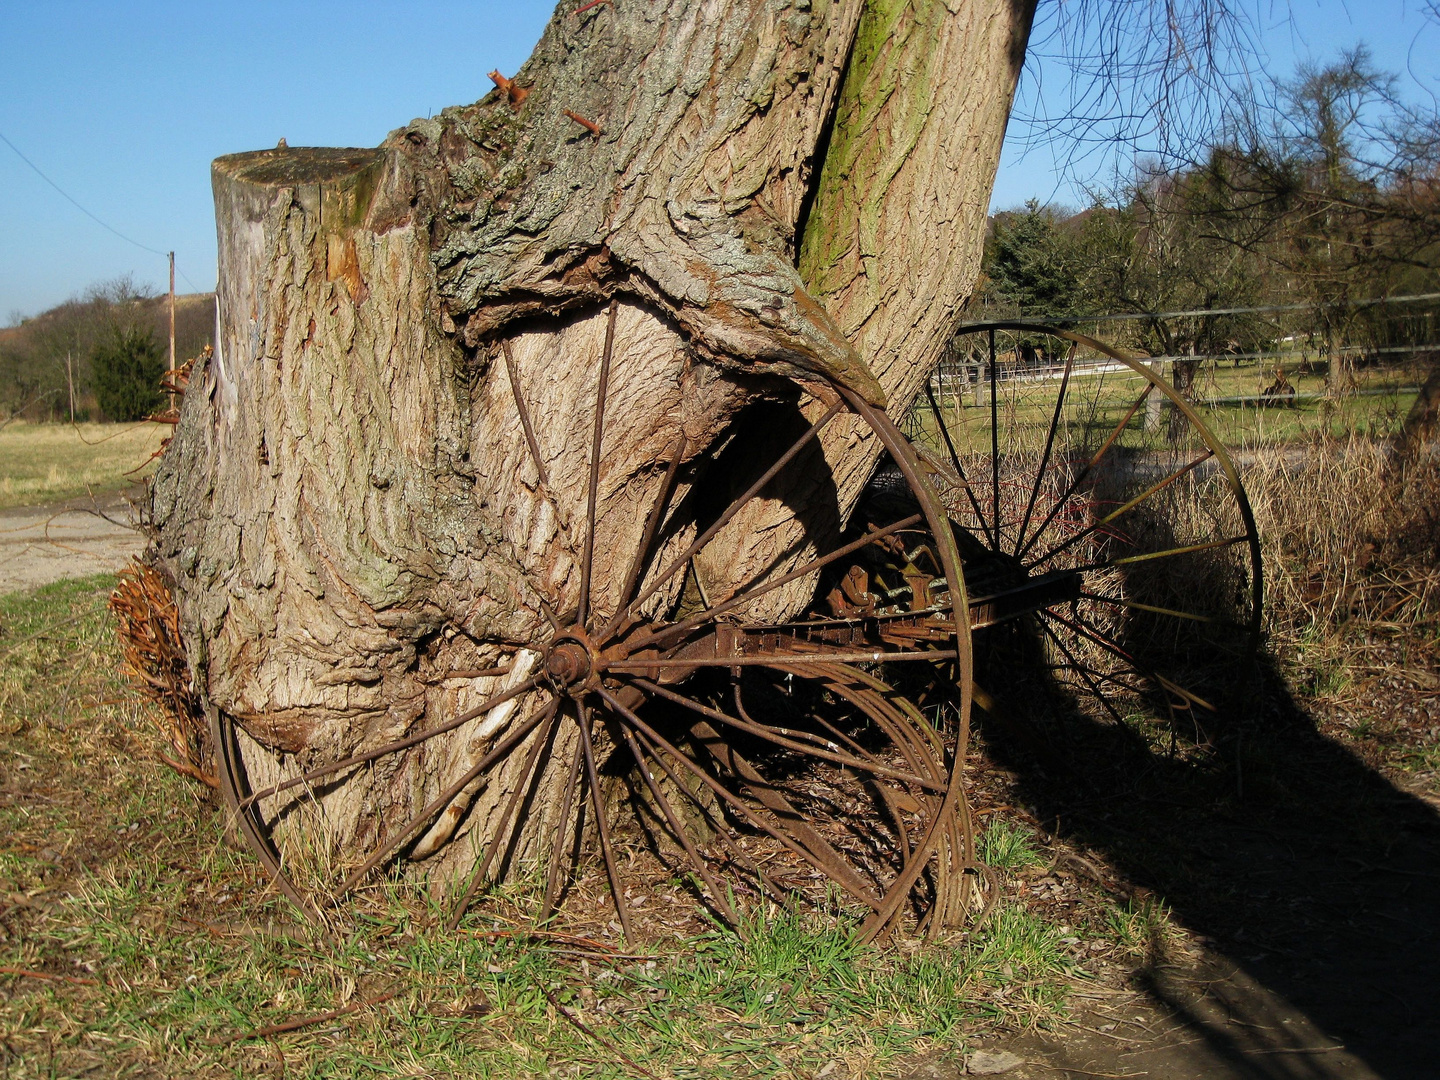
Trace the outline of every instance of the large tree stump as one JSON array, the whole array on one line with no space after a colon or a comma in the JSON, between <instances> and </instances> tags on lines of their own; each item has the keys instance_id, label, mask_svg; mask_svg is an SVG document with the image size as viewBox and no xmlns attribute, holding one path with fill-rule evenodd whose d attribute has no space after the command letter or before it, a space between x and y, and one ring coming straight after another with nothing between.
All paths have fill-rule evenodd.
<instances>
[{"instance_id":1,"label":"large tree stump","mask_svg":"<svg viewBox=\"0 0 1440 1080\"><path fill-rule=\"evenodd\" d=\"M844 386L872 403L908 401L937 358L977 275L988 197L1031 16L1028 0L790 0L618 0L575 15L563 4L524 69L480 101L398 129L376 150L282 148L221 158L213 166L221 274L216 355L194 378L152 492L157 560L174 582L196 684L213 713L234 719L245 767L255 784L377 745L466 710L532 671L550 620L578 604L593 408L610 301L617 303L595 531L594 607L612 606L672 451L684 440L679 486L728 439L771 436L776 409L815 418ZM291 865L352 865L472 764L486 738L523 718L524 702L504 703L469 725L273 806ZM802 558L842 525L880 451L864 428L843 416L825 430L810 488L774 492L731 522L694 568L706 596L722 598L759 565ZM411 864L441 887L469 869L512 782L461 794L408 852ZM517 857L555 809L569 746L556 744ZM813 576L767 595L763 615L790 615L809 599ZM676 581L650 599L654 609L675 601ZM447 673L502 668L508 673L455 680ZM674 551L694 532L667 537Z\"/></svg>"}]
</instances>

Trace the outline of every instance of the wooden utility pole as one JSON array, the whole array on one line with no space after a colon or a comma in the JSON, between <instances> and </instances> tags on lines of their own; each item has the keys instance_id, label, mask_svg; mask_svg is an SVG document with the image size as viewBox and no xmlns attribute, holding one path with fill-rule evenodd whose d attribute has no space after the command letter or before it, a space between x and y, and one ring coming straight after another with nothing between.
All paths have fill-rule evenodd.
<instances>
[{"instance_id":1,"label":"wooden utility pole","mask_svg":"<svg viewBox=\"0 0 1440 1080\"><path fill-rule=\"evenodd\" d=\"M173 251L168 253L169 265L169 368L172 386L174 373L176 369L175 356L175 255ZM169 410L173 412L176 407L175 395L173 391L169 396Z\"/></svg>"},{"instance_id":2,"label":"wooden utility pole","mask_svg":"<svg viewBox=\"0 0 1440 1080\"><path fill-rule=\"evenodd\" d=\"M69 399L69 415L72 426L75 420L75 401L73 381L72 356L71 351L67 349L67 358L66 362L67 372L67 380Z\"/></svg>"}]
</instances>

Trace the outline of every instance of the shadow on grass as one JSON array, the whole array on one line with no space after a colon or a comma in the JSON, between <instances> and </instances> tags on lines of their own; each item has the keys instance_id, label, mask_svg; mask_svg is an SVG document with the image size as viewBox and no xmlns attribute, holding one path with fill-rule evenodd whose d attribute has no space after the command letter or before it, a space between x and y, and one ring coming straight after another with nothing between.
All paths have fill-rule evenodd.
<instances>
[{"instance_id":1,"label":"shadow on grass","mask_svg":"<svg viewBox=\"0 0 1440 1080\"><path fill-rule=\"evenodd\" d=\"M1256 1030L1237 1040L1238 1024L1282 1032L1288 1005L1359 1059L1384 1078L1435 1077L1440 1048L1440 818L1433 807L1398 789L1341 745L1324 736L1270 661L1262 659L1254 690L1215 724L1210 753L1169 756L1115 725L1071 717L1059 726L1041 720L1034 700L1011 695L1008 723L980 714L982 732L993 760L1017 774L1020 794L1047 826L1105 855L1130 881L1162 898L1179 921L1240 970L1224 976L1225 1008L1198 1009L1157 975L1147 987L1242 1078L1354 1076L1322 1054L1254 1049Z\"/></svg>"}]
</instances>

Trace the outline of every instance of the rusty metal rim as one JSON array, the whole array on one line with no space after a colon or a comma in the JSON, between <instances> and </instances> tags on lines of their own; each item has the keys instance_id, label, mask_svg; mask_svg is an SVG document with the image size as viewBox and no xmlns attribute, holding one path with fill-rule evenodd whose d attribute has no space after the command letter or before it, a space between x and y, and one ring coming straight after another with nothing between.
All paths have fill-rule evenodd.
<instances>
[{"instance_id":1,"label":"rusty metal rim","mask_svg":"<svg viewBox=\"0 0 1440 1080\"><path fill-rule=\"evenodd\" d=\"M1196 429L1207 449L1212 453L1224 475L1242 516L1251 562L1251 610L1248 628L1248 650L1252 655L1258 651L1262 628L1264 588L1263 563L1258 531L1249 499L1236 467L1224 444L1209 427L1192 404L1138 357L1098 339L1059 327L1017 320L998 320L962 325L958 334L987 333L998 331L1047 335L1090 348L1123 364L1145 379L1177 408Z\"/></svg>"}]
</instances>

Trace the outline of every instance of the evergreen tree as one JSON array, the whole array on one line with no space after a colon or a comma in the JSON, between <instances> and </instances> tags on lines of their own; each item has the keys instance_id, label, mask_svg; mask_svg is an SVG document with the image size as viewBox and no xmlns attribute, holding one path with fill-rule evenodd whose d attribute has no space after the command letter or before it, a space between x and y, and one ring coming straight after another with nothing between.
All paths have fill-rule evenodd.
<instances>
[{"instance_id":1,"label":"evergreen tree","mask_svg":"<svg viewBox=\"0 0 1440 1080\"><path fill-rule=\"evenodd\" d=\"M1079 295L1079 279L1073 240L1061 227L1055 211L1032 198L1026 203L1024 212L997 219L986 268L994 294L1002 302L1015 307L1022 316L1055 318L1074 313Z\"/></svg>"},{"instance_id":2,"label":"evergreen tree","mask_svg":"<svg viewBox=\"0 0 1440 1080\"><path fill-rule=\"evenodd\" d=\"M130 422L142 419L160 406L162 398L158 383L165 371L163 352L152 331L135 326L114 325L97 343L91 354L94 388L98 404L108 420L119 422Z\"/></svg>"}]
</instances>

